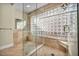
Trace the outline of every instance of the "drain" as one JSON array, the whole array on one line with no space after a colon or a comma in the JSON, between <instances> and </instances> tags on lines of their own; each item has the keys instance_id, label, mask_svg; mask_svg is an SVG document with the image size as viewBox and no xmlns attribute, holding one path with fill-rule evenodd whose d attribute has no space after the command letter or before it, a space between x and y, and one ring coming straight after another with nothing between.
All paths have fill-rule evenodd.
<instances>
[{"instance_id":1,"label":"drain","mask_svg":"<svg viewBox=\"0 0 79 59\"><path fill-rule=\"evenodd\" d=\"M52 52L51 56L55 56Z\"/></svg>"}]
</instances>

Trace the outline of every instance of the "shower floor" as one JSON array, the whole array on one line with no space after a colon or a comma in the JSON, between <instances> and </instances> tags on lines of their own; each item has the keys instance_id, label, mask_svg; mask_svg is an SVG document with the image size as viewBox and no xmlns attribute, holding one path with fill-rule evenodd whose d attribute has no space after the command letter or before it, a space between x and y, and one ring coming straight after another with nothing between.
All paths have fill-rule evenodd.
<instances>
[{"instance_id":1,"label":"shower floor","mask_svg":"<svg viewBox=\"0 0 79 59\"><path fill-rule=\"evenodd\" d=\"M28 54L35 49L36 49L36 45L35 43L30 41L29 41L25 43L24 46L24 54L27 55ZM38 47L40 44L37 45Z\"/></svg>"},{"instance_id":2,"label":"shower floor","mask_svg":"<svg viewBox=\"0 0 79 59\"><path fill-rule=\"evenodd\" d=\"M51 54L54 54L56 56L63 56L67 55L63 52L57 49L55 49L51 47L45 46L44 44L44 46L37 50L37 52L33 53L32 56L36 56L34 55L41 56L51 56Z\"/></svg>"}]
</instances>

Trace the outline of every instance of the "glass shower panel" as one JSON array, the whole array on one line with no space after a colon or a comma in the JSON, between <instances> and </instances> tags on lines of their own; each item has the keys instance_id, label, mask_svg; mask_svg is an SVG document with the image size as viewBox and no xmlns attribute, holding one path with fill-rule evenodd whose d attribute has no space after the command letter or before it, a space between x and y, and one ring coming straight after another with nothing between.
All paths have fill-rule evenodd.
<instances>
[{"instance_id":1,"label":"glass shower panel","mask_svg":"<svg viewBox=\"0 0 79 59\"><path fill-rule=\"evenodd\" d=\"M58 50L59 49L59 44L58 44L58 41L56 37L57 36L57 33L56 33L57 31L56 29L55 30L52 29L57 27L57 25L55 25L56 24L56 21L57 19L55 19L55 18L58 18L56 16L55 17L52 17L52 15L51 15L50 10L47 9L48 9L43 7L42 10L41 9L37 10L37 15L35 15L37 18L36 18L36 25L37 25L37 29L36 29L36 32L37 34L36 34L36 37L37 39L36 39L36 42L37 44L40 43L40 45L39 46L37 46L38 49L37 49L37 52L34 53L34 54L37 53L37 56L53 56L53 55L62 55L62 52L60 52ZM55 35L53 36L52 34L54 34L55 33ZM37 4L37 7L38 7L38 4ZM52 18L54 18L52 19ZM52 27L52 26L54 26ZM38 12L39 12L39 13ZM52 21L52 22L51 22ZM54 21L54 22L53 22ZM55 27L56 26L56 27ZM54 32L53 31L54 31Z\"/></svg>"},{"instance_id":2,"label":"glass shower panel","mask_svg":"<svg viewBox=\"0 0 79 59\"><path fill-rule=\"evenodd\" d=\"M77 38L77 4L75 3L76 4L71 4L70 8L72 11L70 14L70 18L69 22L70 20L69 26L70 24L70 31L68 36L69 40L68 38L69 50L69 55L72 55L77 56L78 54L78 47L77 43L78 45L77 41L78 43Z\"/></svg>"},{"instance_id":3,"label":"glass shower panel","mask_svg":"<svg viewBox=\"0 0 79 59\"><path fill-rule=\"evenodd\" d=\"M23 8L24 9L24 12L23 13L24 15L23 15L24 20L26 20L26 25L23 31L23 38L24 38L23 45L24 47L23 46L24 54L25 56L31 56L36 51L36 36L35 35L36 35L36 32L35 32L36 30L34 30L32 31L33 28L32 28L32 26L34 27L36 27L35 21L37 21L35 20L34 22L31 23L32 20L36 19L36 17L32 17L32 19L31 19L31 16L29 15L29 12L27 11L31 10L30 7L36 9L36 3L25 3L23 4L24 7ZM30 7L27 6L30 6ZM32 24L32 26L31 25ZM31 28L32 28L32 29ZM35 29L36 29L36 28ZM36 54L35 54L36 55Z\"/></svg>"}]
</instances>

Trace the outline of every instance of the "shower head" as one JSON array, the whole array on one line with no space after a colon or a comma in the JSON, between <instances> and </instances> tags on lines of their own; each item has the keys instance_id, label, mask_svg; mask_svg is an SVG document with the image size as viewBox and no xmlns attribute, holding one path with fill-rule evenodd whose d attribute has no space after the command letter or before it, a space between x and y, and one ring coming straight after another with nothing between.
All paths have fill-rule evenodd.
<instances>
[{"instance_id":1,"label":"shower head","mask_svg":"<svg viewBox=\"0 0 79 59\"><path fill-rule=\"evenodd\" d=\"M67 3L65 3L61 6L63 10L66 10L69 4Z\"/></svg>"}]
</instances>

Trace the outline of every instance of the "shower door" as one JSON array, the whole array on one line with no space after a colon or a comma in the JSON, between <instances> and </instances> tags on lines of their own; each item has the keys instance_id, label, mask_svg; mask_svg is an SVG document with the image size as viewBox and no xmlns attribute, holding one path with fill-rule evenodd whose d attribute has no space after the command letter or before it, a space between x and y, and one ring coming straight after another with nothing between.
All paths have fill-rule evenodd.
<instances>
[{"instance_id":1,"label":"shower door","mask_svg":"<svg viewBox=\"0 0 79 59\"><path fill-rule=\"evenodd\" d=\"M24 33L26 34L27 32L27 35L24 35L23 35L25 39L23 43L24 49L24 55L29 56L27 55L32 56L59 56L78 55L77 52L78 52L77 48L78 50L77 45L77 4L72 3L68 3L64 4L63 3L59 4L53 3L49 4L51 3L45 5L38 9L38 6L42 3L28 3L35 6L34 7L37 9L35 10L34 11L30 13L26 13L27 15L26 24L27 22L26 28L28 28L24 30ZM25 14L25 9L28 9L25 7L27 3L28 6L27 2L26 4L22 5L24 6L24 12ZM24 17L25 19L25 16Z\"/></svg>"}]
</instances>

